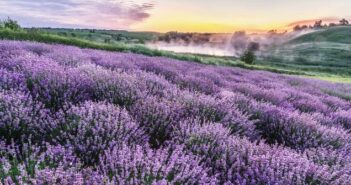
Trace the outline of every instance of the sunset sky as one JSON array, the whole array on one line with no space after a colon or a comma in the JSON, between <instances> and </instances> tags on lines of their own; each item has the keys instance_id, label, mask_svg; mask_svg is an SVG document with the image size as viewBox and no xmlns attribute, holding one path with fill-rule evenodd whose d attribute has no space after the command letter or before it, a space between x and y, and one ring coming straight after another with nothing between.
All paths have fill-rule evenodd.
<instances>
[{"instance_id":1,"label":"sunset sky","mask_svg":"<svg viewBox=\"0 0 351 185\"><path fill-rule=\"evenodd\" d=\"M351 18L351 0L345 0L240 0L133 0L34 0L0 0L0 17L3 19L8 16L19 21L23 26L30 27L64 27L87 28L122 29L142 31L153 31L164 32L171 31L194 32L231 32L237 30L246 30L254 32L265 31L272 29L282 30L287 29L297 23L309 23L318 19L322 19L328 22L336 22L341 18Z\"/></svg>"}]
</instances>

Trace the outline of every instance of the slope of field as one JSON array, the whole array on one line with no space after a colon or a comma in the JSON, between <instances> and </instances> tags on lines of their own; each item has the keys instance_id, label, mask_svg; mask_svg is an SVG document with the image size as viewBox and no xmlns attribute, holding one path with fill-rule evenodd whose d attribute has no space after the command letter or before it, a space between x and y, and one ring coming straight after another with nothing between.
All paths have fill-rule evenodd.
<instances>
[{"instance_id":1,"label":"slope of field","mask_svg":"<svg viewBox=\"0 0 351 185\"><path fill-rule=\"evenodd\" d=\"M315 42L333 42L347 44L351 44L351 27L349 26L338 26L336 27L332 27L327 29L323 29L318 31L303 35L290 41L290 43L296 43Z\"/></svg>"},{"instance_id":2,"label":"slope of field","mask_svg":"<svg viewBox=\"0 0 351 185\"><path fill-rule=\"evenodd\" d=\"M351 85L341 84L333 84L321 81L294 77L267 72L225 67L210 66L160 57L149 57L135 54L110 52L64 46L24 42L0 41L0 182L4 184L20 183L27 184L290 184L348 184L351 180L350 170L351 162L351 115Z\"/></svg>"},{"instance_id":3,"label":"slope of field","mask_svg":"<svg viewBox=\"0 0 351 185\"><path fill-rule=\"evenodd\" d=\"M148 41L150 41L155 40L158 35L160 35L159 33L153 32L132 32L120 30L103 30L81 29L71 29L51 28L39 28L40 31L52 34L56 34L60 36L64 36L69 37L82 39L96 42L101 43L108 43L112 44L127 43L142 44Z\"/></svg>"},{"instance_id":4,"label":"slope of field","mask_svg":"<svg viewBox=\"0 0 351 185\"><path fill-rule=\"evenodd\" d=\"M271 66L282 67L292 70L309 72L322 74L326 76L338 76L351 77L351 26L347 27L336 27L307 34L294 39L283 45L278 46L271 50L267 51L268 57L261 61L263 64Z\"/></svg>"}]
</instances>

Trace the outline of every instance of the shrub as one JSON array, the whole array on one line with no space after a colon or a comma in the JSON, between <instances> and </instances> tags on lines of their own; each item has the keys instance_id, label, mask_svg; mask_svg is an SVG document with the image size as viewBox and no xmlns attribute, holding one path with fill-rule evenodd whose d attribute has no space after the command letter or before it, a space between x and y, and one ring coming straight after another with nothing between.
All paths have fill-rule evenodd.
<instances>
[{"instance_id":1,"label":"shrub","mask_svg":"<svg viewBox=\"0 0 351 185\"><path fill-rule=\"evenodd\" d=\"M15 145L2 146L0 154L0 182L6 182L20 184L26 184L40 181L47 180L55 177L44 175L43 172L58 169L65 169L61 177L64 176L66 180L72 178L66 174L74 172L79 175L78 171L80 164L79 160L75 157L71 149L59 145L55 146L44 143L40 145L35 145L27 140L23 140L22 146L18 147Z\"/></svg>"},{"instance_id":2,"label":"shrub","mask_svg":"<svg viewBox=\"0 0 351 185\"><path fill-rule=\"evenodd\" d=\"M164 100L160 101L160 99L156 97L150 97L139 101L132 107L130 111L133 116L150 137L150 146L157 148L164 144L164 142L170 139L171 131L172 133L173 127L177 125L184 115L181 105L175 102Z\"/></svg>"},{"instance_id":3,"label":"shrub","mask_svg":"<svg viewBox=\"0 0 351 185\"><path fill-rule=\"evenodd\" d=\"M232 134L254 138L256 137L254 122L249 120L247 116L241 112L236 107L229 104L224 100L220 99L216 99L212 97L199 94L185 93L178 97L179 101L183 106L187 117L197 119L203 123L206 122L214 122L222 124L230 130Z\"/></svg>"},{"instance_id":4,"label":"shrub","mask_svg":"<svg viewBox=\"0 0 351 185\"><path fill-rule=\"evenodd\" d=\"M18 90L25 90L26 85L24 75L20 73L16 72L12 72L2 68L0 68L0 90L9 90L13 89Z\"/></svg>"},{"instance_id":5,"label":"shrub","mask_svg":"<svg viewBox=\"0 0 351 185\"><path fill-rule=\"evenodd\" d=\"M336 126L340 126L348 130L351 130L351 113L350 109L349 111L344 110L341 110L337 111L331 115L332 123Z\"/></svg>"},{"instance_id":6,"label":"shrub","mask_svg":"<svg viewBox=\"0 0 351 185\"><path fill-rule=\"evenodd\" d=\"M17 145L21 145L21 139L28 138L32 137L33 141L40 142L44 139L49 129L56 124L55 120L51 117L48 110L44 109L43 105L32 100L31 96L25 93L9 90L11 91L6 91L0 92L0 138L4 139L8 143L13 142Z\"/></svg>"},{"instance_id":7,"label":"shrub","mask_svg":"<svg viewBox=\"0 0 351 185\"><path fill-rule=\"evenodd\" d=\"M108 177L113 184L193 184L216 184L216 179L207 175L207 169L202 167L197 157L190 154L185 154L181 146L175 146L171 148L159 149L154 151L146 147L139 146L129 147L126 145L120 145L122 146L117 146L106 151L104 156L101 157L101 161L99 169L104 175Z\"/></svg>"},{"instance_id":8,"label":"shrub","mask_svg":"<svg viewBox=\"0 0 351 185\"><path fill-rule=\"evenodd\" d=\"M286 150L280 147L271 147L262 143L258 144L251 143L247 140L231 136L228 131L220 125L209 124L202 126L197 125L185 126L181 136L176 137L178 142L184 142L188 150L197 155L201 156L205 165L211 169L208 175L218 174L218 179L221 184L315 184L328 184L334 180L326 170L321 166L317 166L304 157L289 150Z\"/></svg>"},{"instance_id":9,"label":"shrub","mask_svg":"<svg viewBox=\"0 0 351 185\"><path fill-rule=\"evenodd\" d=\"M18 22L8 17L7 19L2 21L2 26L5 28L12 30L17 31L21 29L21 27L18 23Z\"/></svg>"},{"instance_id":10,"label":"shrub","mask_svg":"<svg viewBox=\"0 0 351 185\"><path fill-rule=\"evenodd\" d=\"M134 75L130 75L126 73L122 72L113 71L104 69L100 67L93 66L87 65L89 66L82 66L79 70L86 74L87 74L88 78L92 81L92 99L99 101L107 101L116 105L123 106L130 106L134 104L141 96L141 92L142 86L137 86L138 84L137 79Z\"/></svg>"},{"instance_id":11,"label":"shrub","mask_svg":"<svg viewBox=\"0 0 351 185\"><path fill-rule=\"evenodd\" d=\"M147 143L147 137L137 123L134 122L126 111L120 108L110 104L102 103L86 102L79 106L74 106L68 110L64 120L52 133L53 139L63 145L69 144L85 165L93 165L98 163L98 157L105 150L119 143L138 144L142 145Z\"/></svg>"},{"instance_id":12,"label":"shrub","mask_svg":"<svg viewBox=\"0 0 351 185\"><path fill-rule=\"evenodd\" d=\"M279 107L266 103L262 103L251 100L244 96L232 94L225 97L226 101L230 102L237 106L241 110L249 115L251 119L258 120L255 124L260 136L264 138L269 143L277 143L299 150L304 150L310 148L322 146L328 146L338 148L346 144L350 138L349 134L344 130L320 125L314 118L314 117L304 113L300 113L297 111L292 111L288 109Z\"/></svg>"},{"instance_id":13,"label":"shrub","mask_svg":"<svg viewBox=\"0 0 351 185\"><path fill-rule=\"evenodd\" d=\"M36 61L36 63L29 63L25 65L25 70L27 87L33 96L46 105L46 107L51 109L57 111L62 108L69 103L77 104L85 100L88 100L91 96L92 87L92 83L86 74L82 73L76 69L72 68L67 69L57 64L50 61Z\"/></svg>"},{"instance_id":14,"label":"shrub","mask_svg":"<svg viewBox=\"0 0 351 185\"><path fill-rule=\"evenodd\" d=\"M351 180L350 116L351 102L346 99L336 98L342 94L345 98L351 91L351 86L347 84L337 84L264 72L234 68L206 66L159 57L149 57L128 53L106 52L95 50L86 50L58 45L46 45L37 43L2 41L0 45L0 184L229 184L348 184ZM13 34L17 37L26 38L27 33L2 29L0 34ZM49 39L39 34L33 34L33 39ZM84 47L89 46L75 40L71 42Z\"/></svg>"},{"instance_id":15,"label":"shrub","mask_svg":"<svg viewBox=\"0 0 351 185\"><path fill-rule=\"evenodd\" d=\"M253 64L256 58L256 57L253 51L248 51L250 50L246 51L245 51L241 57L239 58L247 64Z\"/></svg>"}]
</instances>

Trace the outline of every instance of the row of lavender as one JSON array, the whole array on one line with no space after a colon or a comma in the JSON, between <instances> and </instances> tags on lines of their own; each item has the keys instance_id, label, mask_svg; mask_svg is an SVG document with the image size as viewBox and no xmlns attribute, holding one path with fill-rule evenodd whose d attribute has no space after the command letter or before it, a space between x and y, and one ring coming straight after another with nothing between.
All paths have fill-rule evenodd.
<instances>
[{"instance_id":1,"label":"row of lavender","mask_svg":"<svg viewBox=\"0 0 351 185\"><path fill-rule=\"evenodd\" d=\"M35 43L0 41L0 182L4 184L161 184L348 184L351 180L351 133L351 102L347 99L351 94L351 85L333 84L264 72L222 67L207 66L164 58L153 58L140 55L87 50L64 46L54 46Z\"/></svg>"}]
</instances>

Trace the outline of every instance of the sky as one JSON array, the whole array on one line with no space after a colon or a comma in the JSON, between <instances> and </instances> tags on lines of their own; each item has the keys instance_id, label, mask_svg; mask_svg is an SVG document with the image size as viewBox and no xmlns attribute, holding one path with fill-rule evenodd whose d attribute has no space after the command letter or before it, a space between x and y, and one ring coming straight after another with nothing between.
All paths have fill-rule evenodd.
<instances>
[{"instance_id":1,"label":"sky","mask_svg":"<svg viewBox=\"0 0 351 185\"><path fill-rule=\"evenodd\" d=\"M239 30L245 30L253 32L262 32L272 29L283 30L288 29L297 24L310 24L316 20L321 19L328 23L337 21L342 18L351 19L351 0L0 0L0 18L4 19L8 16L19 21L20 24L26 27L58 27L81 28L122 29L137 31L150 31L165 32L170 31L193 32L231 32Z\"/></svg>"}]
</instances>

